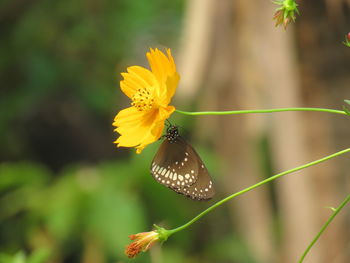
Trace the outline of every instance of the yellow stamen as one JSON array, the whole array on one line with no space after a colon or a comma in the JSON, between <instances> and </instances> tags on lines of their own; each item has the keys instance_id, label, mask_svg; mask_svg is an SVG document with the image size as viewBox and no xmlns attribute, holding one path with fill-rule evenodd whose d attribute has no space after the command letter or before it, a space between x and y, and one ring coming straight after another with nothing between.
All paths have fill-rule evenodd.
<instances>
[{"instance_id":1,"label":"yellow stamen","mask_svg":"<svg viewBox=\"0 0 350 263\"><path fill-rule=\"evenodd\" d=\"M139 111L143 111L148 110L152 108L154 103L154 99L153 96L149 90L150 89L144 88L139 88L136 93L132 96L132 101L131 105L135 107Z\"/></svg>"}]
</instances>

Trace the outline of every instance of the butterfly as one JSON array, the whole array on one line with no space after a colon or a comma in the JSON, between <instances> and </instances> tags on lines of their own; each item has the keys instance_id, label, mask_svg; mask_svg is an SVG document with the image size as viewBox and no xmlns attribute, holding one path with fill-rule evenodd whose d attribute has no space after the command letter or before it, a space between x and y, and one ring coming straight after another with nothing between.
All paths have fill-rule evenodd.
<instances>
[{"instance_id":1,"label":"butterfly","mask_svg":"<svg viewBox=\"0 0 350 263\"><path fill-rule=\"evenodd\" d=\"M155 180L178 193L182 194L195 200L202 200L211 199L215 193L213 183L208 171L200 157L191 145L186 142L179 134L178 127L171 124L167 129L166 135L162 136L164 140L158 150L151 164L151 173Z\"/></svg>"}]
</instances>

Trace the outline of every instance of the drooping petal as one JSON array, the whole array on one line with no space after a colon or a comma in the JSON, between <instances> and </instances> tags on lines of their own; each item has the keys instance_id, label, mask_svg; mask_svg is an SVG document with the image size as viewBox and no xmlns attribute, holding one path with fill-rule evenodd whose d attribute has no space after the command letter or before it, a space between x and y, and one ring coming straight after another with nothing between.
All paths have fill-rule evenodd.
<instances>
[{"instance_id":1,"label":"drooping petal","mask_svg":"<svg viewBox=\"0 0 350 263\"><path fill-rule=\"evenodd\" d=\"M119 128L114 129L121 135L115 142L119 146L130 147L134 147L140 145L144 140L150 141L154 141L159 138L154 138L151 133L153 126L158 120L157 109L152 111L145 112L139 111L133 115L137 117L124 116L120 118L117 116L115 122L112 124Z\"/></svg>"},{"instance_id":2,"label":"drooping petal","mask_svg":"<svg viewBox=\"0 0 350 263\"><path fill-rule=\"evenodd\" d=\"M169 105L165 107L160 107L159 110L159 119L162 121L164 121L169 118L170 115L175 111L175 107L170 105Z\"/></svg>"},{"instance_id":3,"label":"drooping petal","mask_svg":"<svg viewBox=\"0 0 350 263\"><path fill-rule=\"evenodd\" d=\"M148 145L158 140L161 136L164 126L164 121L174 112L175 108L172 106L168 106L165 108L161 108L147 112L138 111L133 107L128 108L121 111L119 113L116 117L113 125L118 127L115 130L121 135L115 142L118 146L131 147L136 147L138 154Z\"/></svg>"},{"instance_id":4,"label":"drooping petal","mask_svg":"<svg viewBox=\"0 0 350 263\"><path fill-rule=\"evenodd\" d=\"M163 120L156 122L151 130L149 135L146 137L144 139L140 145L136 147L136 153L139 154L140 154L145 147L150 144L156 141L161 137L163 129L164 129L164 120Z\"/></svg>"},{"instance_id":5,"label":"drooping petal","mask_svg":"<svg viewBox=\"0 0 350 263\"><path fill-rule=\"evenodd\" d=\"M143 141L140 145L136 147L137 151L135 152L139 153L149 144L150 144L158 140L161 136L165 125L164 124L165 120L168 119L171 114L175 111L175 107L171 106L167 106L166 108L159 108L157 115L158 115L158 121L153 122L153 127L150 132L149 136L145 137Z\"/></svg>"}]
</instances>

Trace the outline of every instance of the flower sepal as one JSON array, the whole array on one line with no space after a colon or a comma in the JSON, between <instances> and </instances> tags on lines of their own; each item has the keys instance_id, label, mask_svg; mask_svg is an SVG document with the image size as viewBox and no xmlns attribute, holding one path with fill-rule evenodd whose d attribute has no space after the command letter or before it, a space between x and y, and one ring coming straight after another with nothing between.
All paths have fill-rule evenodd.
<instances>
[{"instance_id":1,"label":"flower sepal","mask_svg":"<svg viewBox=\"0 0 350 263\"><path fill-rule=\"evenodd\" d=\"M156 231L159 235L159 241L162 243L166 241L167 241L168 237L172 234L172 231L164 229L164 228L157 226L159 225L153 224L154 229L155 227L155 233Z\"/></svg>"},{"instance_id":2,"label":"flower sepal","mask_svg":"<svg viewBox=\"0 0 350 263\"><path fill-rule=\"evenodd\" d=\"M290 21L291 22L295 22L296 17L295 13L299 15L299 11L297 7L298 6L294 0L281 0L277 1L273 1L273 2L281 7L277 8L275 13L273 17L274 20L276 20L276 26L283 25L285 30Z\"/></svg>"}]
</instances>

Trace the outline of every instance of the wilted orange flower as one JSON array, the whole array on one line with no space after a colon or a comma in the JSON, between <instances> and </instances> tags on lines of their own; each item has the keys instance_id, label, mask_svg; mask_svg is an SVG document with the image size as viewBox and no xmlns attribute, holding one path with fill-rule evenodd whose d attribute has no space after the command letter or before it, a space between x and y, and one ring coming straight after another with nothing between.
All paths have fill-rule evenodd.
<instances>
[{"instance_id":1,"label":"wilted orange flower","mask_svg":"<svg viewBox=\"0 0 350 263\"><path fill-rule=\"evenodd\" d=\"M176 107L168 105L176 90L179 80L179 76L176 70L176 65L169 49L166 50L166 55L158 49L151 49L146 55L150 65L151 71L145 68L138 66L132 66L127 68L127 73L122 73L123 79L120 83L121 90L131 99L131 107L121 110L114 119L113 126L117 127L115 130L121 135L115 142L119 148L121 146L128 147L135 147L138 154L148 145L159 139L162 133L164 126L164 122L174 111Z\"/></svg>"},{"instance_id":2,"label":"wilted orange flower","mask_svg":"<svg viewBox=\"0 0 350 263\"><path fill-rule=\"evenodd\" d=\"M160 237L159 233L155 231L150 231L152 232L147 232L139 233L134 235L130 235L129 238L134 241L129 245L127 247L125 251L125 253L129 258L133 258L137 256L140 252L144 252L148 250L154 243L160 239Z\"/></svg>"}]
</instances>

